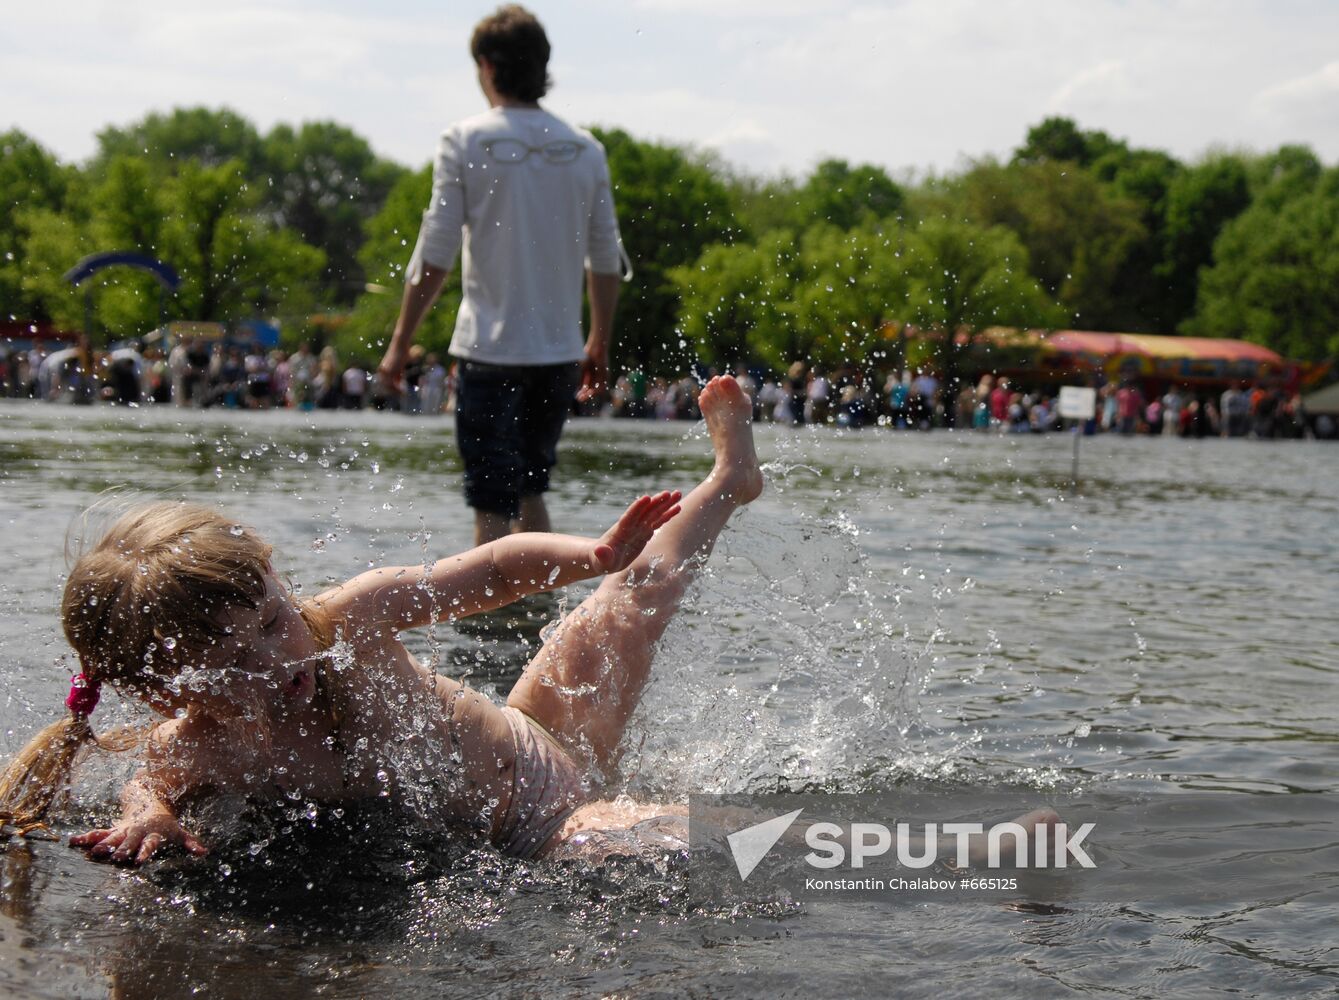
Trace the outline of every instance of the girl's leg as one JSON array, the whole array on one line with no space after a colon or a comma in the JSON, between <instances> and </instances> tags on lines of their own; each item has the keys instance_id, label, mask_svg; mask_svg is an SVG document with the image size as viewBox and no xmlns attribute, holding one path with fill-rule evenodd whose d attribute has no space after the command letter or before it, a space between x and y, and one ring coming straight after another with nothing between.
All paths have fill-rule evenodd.
<instances>
[{"instance_id":1,"label":"girl's leg","mask_svg":"<svg viewBox=\"0 0 1339 1000\"><path fill-rule=\"evenodd\" d=\"M714 378L702 391L699 402L715 451L715 465L706 479L682 500L680 514L660 528L634 564L622 573L606 577L598 590L561 623L523 673L507 702L547 728L578 761L608 768L649 675L653 651L697 570L705 561L732 512L760 494L763 483L752 440L752 403L732 377Z\"/></svg>"}]
</instances>

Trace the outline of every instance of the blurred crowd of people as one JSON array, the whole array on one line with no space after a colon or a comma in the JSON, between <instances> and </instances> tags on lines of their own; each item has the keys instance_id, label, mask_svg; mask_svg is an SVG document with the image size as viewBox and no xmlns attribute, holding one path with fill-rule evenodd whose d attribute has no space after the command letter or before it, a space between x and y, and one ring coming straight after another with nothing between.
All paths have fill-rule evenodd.
<instances>
[{"instance_id":1,"label":"blurred crowd of people","mask_svg":"<svg viewBox=\"0 0 1339 1000\"><path fill-rule=\"evenodd\" d=\"M185 407L352 409L369 408L423 414L450 412L456 380L446 361L416 345L410 353L400 387L383 386L375 373L356 364L342 365L333 347L316 352L307 343L292 351L189 338L166 352L132 342L108 351L92 351L85 342L55 350L8 350L0 343L0 395L70 403L170 404ZM849 364L831 370L797 361L779 378L739 366L734 373L754 399L755 419L793 425L826 424L855 428L873 425L904 429L967 428L1012 433L1042 433L1064 428L1053 391L1014 385L1009 378L986 374L952 392L931 371L896 371L882 378ZM1097 413L1088 431L1168 436L1280 438L1335 435L1334 421L1322 416L1309 423L1300 396L1276 385L1238 384L1220 392L1194 391L1173 385L1160 394L1149 394L1135 382L1107 383L1097 390ZM715 368L673 378L649 377L635 370L618 377L604 403L578 408L583 414L665 420L696 420L698 390Z\"/></svg>"},{"instance_id":2,"label":"blurred crowd of people","mask_svg":"<svg viewBox=\"0 0 1339 1000\"><path fill-rule=\"evenodd\" d=\"M431 414L445 412L451 393L451 374L437 355L414 349L400 387L383 387L374 373L356 364L342 365L333 347L316 353L305 343L294 352L191 338L178 343L167 352L133 343L105 352L92 351L83 343L48 352L39 347L24 351L6 351L0 346L0 395L78 404L105 401L129 405L153 403L192 407L332 409L376 408Z\"/></svg>"},{"instance_id":3,"label":"blurred crowd of people","mask_svg":"<svg viewBox=\"0 0 1339 1000\"><path fill-rule=\"evenodd\" d=\"M965 381L956 392L947 391L935 374L926 370L893 372L880 381L854 366L841 366L832 371L796 361L780 379L754 373L741 366L734 373L755 400L755 420L793 424L833 424L844 427L883 426L903 429L966 428L1013 433L1041 433L1064 429L1055 390L1028 388L988 373L974 383ZM1136 382L1108 383L1097 390L1097 410L1086 431L1170 436L1283 438L1307 436L1309 423L1299 394L1275 385L1234 384L1223 391L1194 391L1171 384L1161 395L1146 395ZM652 379L634 371L617 379L606 411L617 418L695 419L698 378ZM1335 430L1329 418L1321 417L1320 436L1331 436Z\"/></svg>"},{"instance_id":4,"label":"blurred crowd of people","mask_svg":"<svg viewBox=\"0 0 1339 1000\"><path fill-rule=\"evenodd\" d=\"M889 414L877 394L871 391L866 373L854 366L843 366L829 375L824 369L796 361L780 379L760 374L740 365L733 374L754 401L754 420L793 424L832 424L856 428L888 421ZM669 379L658 377L649 380L637 370L619 377L611 388L610 399L603 411L615 417L641 417L665 420L698 418L696 399L699 386L720 371L706 367L700 372Z\"/></svg>"},{"instance_id":5,"label":"blurred crowd of people","mask_svg":"<svg viewBox=\"0 0 1339 1000\"><path fill-rule=\"evenodd\" d=\"M1307 435L1308 421L1300 394L1287 392L1281 386L1240 383L1231 385L1220 393L1194 393L1172 384L1161 395L1144 393L1137 384L1107 384L1099 392L1099 423L1101 429L1129 435L1139 433L1168 436L1191 437L1209 436L1271 438L1299 438Z\"/></svg>"}]
</instances>

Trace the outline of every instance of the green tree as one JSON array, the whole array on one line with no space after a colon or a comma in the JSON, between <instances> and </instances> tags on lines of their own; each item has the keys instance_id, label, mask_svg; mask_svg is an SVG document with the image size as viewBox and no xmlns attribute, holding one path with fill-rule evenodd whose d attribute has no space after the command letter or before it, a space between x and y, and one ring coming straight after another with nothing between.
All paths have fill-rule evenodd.
<instances>
[{"instance_id":1,"label":"green tree","mask_svg":"<svg viewBox=\"0 0 1339 1000\"><path fill-rule=\"evenodd\" d=\"M986 228L950 220L931 219L907 232L902 255L907 301L902 317L915 325L933 329L974 331L993 326L1035 327L1048 325L1058 320L1057 306L1029 272L1027 251L1015 233L1002 226Z\"/></svg>"},{"instance_id":2,"label":"green tree","mask_svg":"<svg viewBox=\"0 0 1339 1000\"><path fill-rule=\"evenodd\" d=\"M905 285L893 241L873 225L848 231L820 222L797 236L786 230L772 230L756 244L718 245L708 248L694 264L678 268L672 274L680 293L679 329L700 358L721 368L742 361L761 361L779 371L798 359L833 367L846 361L864 362L882 341L884 324L896 318L905 301Z\"/></svg>"},{"instance_id":3,"label":"green tree","mask_svg":"<svg viewBox=\"0 0 1339 1000\"><path fill-rule=\"evenodd\" d=\"M732 213L736 223L735 239L756 241L766 234L778 230L801 231L809 224L802 220L798 205L798 185L794 179L786 175L765 178L726 170L722 177L731 201Z\"/></svg>"},{"instance_id":4,"label":"green tree","mask_svg":"<svg viewBox=\"0 0 1339 1000\"><path fill-rule=\"evenodd\" d=\"M219 166L230 161L241 161L243 175L257 181L263 174L262 143L258 132L247 119L227 108L214 109L194 107L175 109L168 113L151 113L142 120L125 127L110 126L98 134L98 151L89 167L98 176L117 157L143 158L169 172L174 165L193 160L207 167Z\"/></svg>"},{"instance_id":5,"label":"green tree","mask_svg":"<svg viewBox=\"0 0 1339 1000\"><path fill-rule=\"evenodd\" d=\"M802 262L792 233L777 229L763 236L757 243L716 244L707 248L693 264L674 268L668 273L679 297L678 333L685 343L679 362L668 366L666 372L683 367L682 361L694 355L721 368L741 361L760 360L777 369L812 351L814 336L798 328L795 313L795 291L802 278Z\"/></svg>"},{"instance_id":6,"label":"green tree","mask_svg":"<svg viewBox=\"0 0 1339 1000\"><path fill-rule=\"evenodd\" d=\"M1001 225L1013 231L1026 249L1032 273L1068 311L1072 321L1090 329L1119 329L1124 312L1117 281L1137 247L1146 237L1137 202L1114 191L1090 173L1050 159L1006 166L988 160L976 165L954 185L963 218L986 229Z\"/></svg>"},{"instance_id":7,"label":"green tree","mask_svg":"<svg viewBox=\"0 0 1339 1000\"><path fill-rule=\"evenodd\" d=\"M32 234L28 225L44 213L59 213L65 209L76 179L74 170L61 165L54 156L25 134L16 129L0 134L0 316L17 320L47 321L53 318L40 296L25 290L24 276L28 265L23 247Z\"/></svg>"},{"instance_id":8,"label":"green tree","mask_svg":"<svg viewBox=\"0 0 1339 1000\"><path fill-rule=\"evenodd\" d=\"M1027 253L1015 235L1001 227L985 229L964 223L934 220L905 229L872 223L846 231L824 223L811 227L797 238L784 229L770 234L758 244L710 247L694 265L673 272L681 294L680 328L706 360L722 365L748 357L782 370L797 358L830 366L878 361L888 347L887 329L907 322L944 333L940 366L952 375L959 360L952 335L995 325L1046 325L1057 319L1057 307L1028 273Z\"/></svg>"},{"instance_id":9,"label":"green tree","mask_svg":"<svg viewBox=\"0 0 1339 1000\"><path fill-rule=\"evenodd\" d=\"M906 277L907 301L902 314L905 320L923 329L938 331L937 367L950 390L958 381L965 353L972 348L974 334L993 325L1029 328L1056 326L1064 313L1029 272L1028 252L1016 234L1001 225L987 228L951 220L927 220L907 235L903 257Z\"/></svg>"},{"instance_id":10,"label":"green tree","mask_svg":"<svg viewBox=\"0 0 1339 1000\"><path fill-rule=\"evenodd\" d=\"M169 318L231 322L263 315L305 316L315 304L316 283L325 259L320 251L305 244L291 231L279 229L264 216L258 196L242 175L240 160L208 168L188 159L171 174L162 176L142 157L115 157L103 165L101 180L92 191L87 218L41 210L29 213L25 222L31 233L24 243L25 287L54 318L83 328L82 299L60 277L84 254L109 249L137 251L169 263L182 277L182 286L166 303ZM131 269L118 268L101 273L90 288L97 314L93 334L99 340L141 334L160 320L158 287L151 277Z\"/></svg>"},{"instance_id":11,"label":"green tree","mask_svg":"<svg viewBox=\"0 0 1339 1000\"><path fill-rule=\"evenodd\" d=\"M812 174L801 183L787 176L766 179L727 173L723 178L731 198L741 237L755 239L767 232L782 229L800 233L818 223L826 222L844 231L872 221L886 219L903 213L907 193L880 168L865 163L852 168L845 160L829 159L819 163Z\"/></svg>"},{"instance_id":12,"label":"green tree","mask_svg":"<svg viewBox=\"0 0 1339 1000\"><path fill-rule=\"evenodd\" d=\"M68 204L64 212L30 212L25 218L29 230L23 246L26 287L41 304L41 309L69 328L85 329L84 300L90 295L95 306L94 329L86 331L99 340L108 334L117 337L143 333L159 320L159 287L152 277L127 267L102 272L77 292L62 277L82 257L102 250L133 250L155 257L162 257L163 210L159 180L143 157L115 157L104 166L102 179L94 184L80 207Z\"/></svg>"},{"instance_id":13,"label":"green tree","mask_svg":"<svg viewBox=\"0 0 1339 1000\"><path fill-rule=\"evenodd\" d=\"M708 245L729 240L736 231L730 195L708 159L679 147L637 140L621 130L595 129L595 133L607 152L622 236L634 270L633 280L623 286L617 311L613 350L613 370L639 367L645 370L678 369L684 361L675 328L679 304L670 271L697 259Z\"/></svg>"},{"instance_id":14,"label":"green tree","mask_svg":"<svg viewBox=\"0 0 1339 1000\"><path fill-rule=\"evenodd\" d=\"M165 180L145 157L117 156L104 165L103 178L93 190L92 211L85 229L89 246L96 251L133 250L154 258L166 260L182 274L182 261L167 260L173 254L163 243L168 226ZM95 279L95 289L81 289L80 296L92 294L96 305L96 316L99 327L117 336L133 335L152 328L160 320L161 288L152 276L134 269L118 268L100 273Z\"/></svg>"},{"instance_id":15,"label":"green tree","mask_svg":"<svg viewBox=\"0 0 1339 1000\"><path fill-rule=\"evenodd\" d=\"M1013 159L1014 164L1071 163L1085 168L1124 145L1103 132L1082 130L1073 120L1066 117L1052 116L1029 128L1024 144L1015 151Z\"/></svg>"},{"instance_id":16,"label":"green tree","mask_svg":"<svg viewBox=\"0 0 1339 1000\"><path fill-rule=\"evenodd\" d=\"M164 220L163 257L181 272L183 283L177 297L184 315L207 320L236 321L282 308L301 314L314 304L315 285L325 261L321 250L305 245L294 232L278 229L261 218L255 192L247 185L241 161L228 161L214 168L187 162L161 189L160 202Z\"/></svg>"},{"instance_id":17,"label":"green tree","mask_svg":"<svg viewBox=\"0 0 1339 1000\"><path fill-rule=\"evenodd\" d=\"M903 207L904 195L900 187L880 168L866 164L851 168L845 160L829 159L821 162L796 194L797 221L802 228L825 221L842 230L850 230L860 223L884 219L896 214Z\"/></svg>"},{"instance_id":18,"label":"green tree","mask_svg":"<svg viewBox=\"0 0 1339 1000\"><path fill-rule=\"evenodd\" d=\"M1212 157L1181 172L1172 182L1167 192L1163 232L1163 253L1154 273L1166 288L1166 332L1179 328L1194 312L1201 270L1211 263L1214 243L1225 225L1247 208L1251 199L1246 162L1241 157L1222 155Z\"/></svg>"},{"instance_id":19,"label":"green tree","mask_svg":"<svg viewBox=\"0 0 1339 1000\"><path fill-rule=\"evenodd\" d=\"M1205 336L1244 337L1292 358L1318 360L1339 355L1339 167L1315 175L1302 159L1289 155L1281 159L1282 169L1268 172L1270 186L1243 212L1225 226L1213 246L1213 265L1202 272L1196 314L1186 325L1186 332Z\"/></svg>"},{"instance_id":20,"label":"green tree","mask_svg":"<svg viewBox=\"0 0 1339 1000\"><path fill-rule=\"evenodd\" d=\"M1185 312L1178 312L1173 302L1169 277L1160 270L1165 257L1167 216L1169 191L1185 170L1179 162L1161 151L1130 149L1123 144L1113 144L1111 148L1091 164L1089 170L1109 191L1136 208L1142 229L1140 237L1131 241L1121 265L1113 274L1109 313L1105 321L1108 329L1159 333L1172 331ZM1193 295L1194 272L1188 279Z\"/></svg>"},{"instance_id":21,"label":"green tree","mask_svg":"<svg viewBox=\"0 0 1339 1000\"><path fill-rule=\"evenodd\" d=\"M48 208L34 208L18 212L18 225L23 234L19 252L22 302L27 303L28 319L46 319L67 330L82 330L84 326L83 303L62 276L83 257L94 250L86 225L82 225L72 213L56 211Z\"/></svg>"},{"instance_id":22,"label":"green tree","mask_svg":"<svg viewBox=\"0 0 1339 1000\"><path fill-rule=\"evenodd\" d=\"M863 363L872 360L876 351L885 345L885 327L905 321L910 290L902 229L896 225L891 232L871 217L866 224L846 230L822 222L807 229L800 240L800 280L792 290L789 311L796 330L808 333L804 354L791 353L790 361L801 357L830 368L848 362Z\"/></svg>"},{"instance_id":23,"label":"green tree","mask_svg":"<svg viewBox=\"0 0 1339 1000\"><path fill-rule=\"evenodd\" d=\"M297 128L278 124L264 139L261 150L266 181L262 189L279 225L293 230L303 241L324 251L328 260L322 279L327 302L342 306L353 304L367 278L357 255L365 240L365 224L379 211L393 185L407 171L376 156L367 142L347 127L331 122L308 122Z\"/></svg>"},{"instance_id":24,"label":"green tree","mask_svg":"<svg viewBox=\"0 0 1339 1000\"><path fill-rule=\"evenodd\" d=\"M1308 147L1297 145L1285 145L1273 153L1253 160L1249 170L1252 200L1268 207L1279 208L1294 197L1312 191L1324 172L1323 165Z\"/></svg>"},{"instance_id":25,"label":"green tree","mask_svg":"<svg viewBox=\"0 0 1339 1000\"><path fill-rule=\"evenodd\" d=\"M380 210L365 225L367 236L357 257L370 285L358 297L345 323L331 341L342 357L371 363L380 360L398 315L405 279L405 271L418 235L423 213L431 198L432 167L427 166L416 172L404 174L392 187ZM428 312L414 340L427 351L446 356L461 298L460 272L458 267L453 269L434 307Z\"/></svg>"}]
</instances>

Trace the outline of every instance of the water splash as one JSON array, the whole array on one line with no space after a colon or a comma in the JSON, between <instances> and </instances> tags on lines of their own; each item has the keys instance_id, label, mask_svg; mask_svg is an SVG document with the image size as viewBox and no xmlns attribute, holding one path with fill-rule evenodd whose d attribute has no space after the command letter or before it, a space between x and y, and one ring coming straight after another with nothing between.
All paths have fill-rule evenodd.
<instances>
[{"instance_id":1,"label":"water splash","mask_svg":"<svg viewBox=\"0 0 1339 1000\"><path fill-rule=\"evenodd\" d=\"M666 633L643 705L631 728L626 766L634 794L678 796L696 791L723 792L761 791L785 787L820 787L856 791L882 780L907 749L906 734L919 718L918 700L943 631L933 627L924 643L915 641L896 615L907 584L873 572L859 546L860 529L844 511L823 518L794 509L787 517L742 512L722 539L688 602Z\"/></svg>"}]
</instances>

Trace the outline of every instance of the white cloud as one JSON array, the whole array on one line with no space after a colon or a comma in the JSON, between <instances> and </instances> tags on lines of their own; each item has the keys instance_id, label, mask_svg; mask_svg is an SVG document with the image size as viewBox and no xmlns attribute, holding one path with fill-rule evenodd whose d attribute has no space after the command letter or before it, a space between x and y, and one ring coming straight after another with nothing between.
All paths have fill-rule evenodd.
<instances>
[{"instance_id":1,"label":"white cloud","mask_svg":"<svg viewBox=\"0 0 1339 1000\"><path fill-rule=\"evenodd\" d=\"M743 120L730 123L725 129L706 137L706 144L713 146L719 146L733 142L771 142L773 137L770 132L755 121Z\"/></svg>"},{"instance_id":2,"label":"white cloud","mask_svg":"<svg viewBox=\"0 0 1339 1000\"><path fill-rule=\"evenodd\" d=\"M547 104L576 121L620 126L639 136L712 146L746 169L803 171L825 155L886 166L950 168L963 156L1008 152L1047 114L1072 114L1081 124L1189 158L1212 144L1269 147L1281 141L1309 141L1325 158L1339 157L1339 81L1333 38L1339 37L1339 4L1258 0L969 0L587 0L578 4L555 0L541 12L554 45L556 87ZM423 164L442 125L483 107L465 45L478 9L413 0L378 9L352 0L243 0L239 7L195 0L68 0L60 5L18 4L7 15L7 33L28 43L0 61L0 129L17 126L71 160L90 154L97 130L182 104L228 105L263 127L321 117L345 122L384 154L415 165Z\"/></svg>"},{"instance_id":3,"label":"white cloud","mask_svg":"<svg viewBox=\"0 0 1339 1000\"><path fill-rule=\"evenodd\" d=\"M1309 144L1324 156L1335 157L1339 144L1339 69L1339 61L1331 61L1314 71L1263 88L1249 101L1242 119L1243 127L1270 138L1270 146L1292 141Z\"/></svg>"},{"instance_id":4,"label":"white cloud","mask_svg":"<svg viewBox=\"0 0 1339 1000\"><path fill-rule=\"evenodd\" d=\"M1081 71L1063 83L1048 99L1047 106L1051 111L1062 112L1083 104L1098 103L1109 103L1111 99L1130 95L1130 87L1124 60L1109 59Z\"/></svg>"},{"instance_id":5,"label":"white cloud","mask_svg":"<svg viewBox=\"0 0 1339 1000\"><path fill-rule=\"evenodd\" d=\"M1334 61L1313 72L1267 88L1259 93L1252 101L1253 108L1265 112L1291 106L1306 105L1321 101L1329 102L1339 100L1339 61Z\"/></svg>"}]
</instances>

